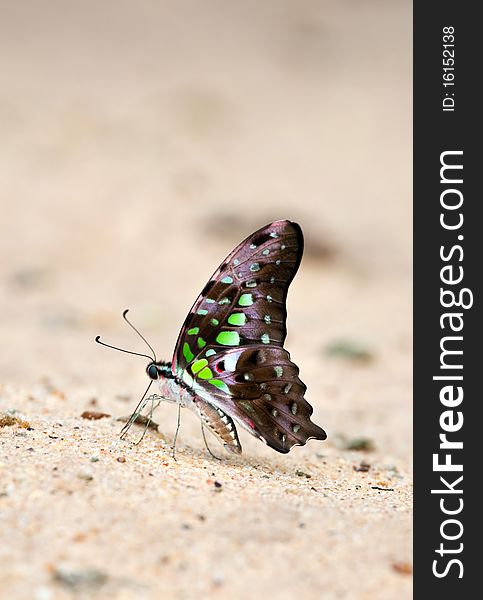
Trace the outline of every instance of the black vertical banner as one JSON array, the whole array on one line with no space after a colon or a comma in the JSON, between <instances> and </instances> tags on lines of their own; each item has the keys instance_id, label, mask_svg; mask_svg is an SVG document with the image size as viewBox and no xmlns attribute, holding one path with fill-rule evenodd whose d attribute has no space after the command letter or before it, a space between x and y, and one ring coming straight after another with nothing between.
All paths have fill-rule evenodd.
<instances>
[{"instance_id":1,"label":"black vertical banner","mask_svg":"<svg viewBox=\"0 0 483 600\"><path fill-rule=\"evenodd\" d=\"M481 25L476 13L478 3L442 1L416 2L414 6L414 388L415 504L414 559L415 598L468 598L481 596L479 581L482 569L478 542L481 530L479 510L481 503L477 489L480 485L483 438L477 408L483 401L477 379L483 368L481 302L481 286L483 253L482 192L477 183L482 153L478 143L482 138L481 102L478 89L481 78Z\"/></svg>"}]
</instances>

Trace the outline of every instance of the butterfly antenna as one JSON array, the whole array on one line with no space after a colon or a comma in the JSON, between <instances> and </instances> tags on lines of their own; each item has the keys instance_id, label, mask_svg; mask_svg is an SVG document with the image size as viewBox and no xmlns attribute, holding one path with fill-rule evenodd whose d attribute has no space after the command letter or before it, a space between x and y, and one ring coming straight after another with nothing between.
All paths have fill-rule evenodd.
<instances>
[{"instance_id":1,"label":"butterfly antenna","mask_svg":"<svg viewBox=\"0 0 483 600\"><path fill-rule=\"evenodd\" d=\"M145 343L149 348L151 351L153 355L155 363L157 361L156 354L153 348L147 340L140 332L130 321L126 316L130 309L126 309L123 313L123 318L127 323L138 335Z\"/></svg>"},{"instance_id":2,"label":"butterfly antenna","mask_svg":"<svg viewBox=\"0 0 483 600\"><path fill-rule=\"evenodd\" d=\"M145 354L126 350L106 343L100 340L101 336L97 336L95 339L96 342L106 347L120 351L126 353L147 358L150 360L153 360L153 357Z\"/></svg>"}]
</instances>

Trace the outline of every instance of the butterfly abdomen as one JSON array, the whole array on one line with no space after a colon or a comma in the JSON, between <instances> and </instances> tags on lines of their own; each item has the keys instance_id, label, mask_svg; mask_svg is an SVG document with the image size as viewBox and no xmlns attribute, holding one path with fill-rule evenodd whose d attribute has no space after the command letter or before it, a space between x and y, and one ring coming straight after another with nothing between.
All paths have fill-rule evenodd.
<instances>
[{"instance_id":1,"label":"butterfly abdomen","mask_svg":"<svg viewBox=\"0 0 483 600\"><path fill-rule=\"evenodd\" d=\"M224 446L227 450L241 455L242 449L233 420L219 408L215 407L201 398L194 396L194 407L197 409L199 417L203 425L207 427L218 439Z\"/></svg>"}]
</instances>

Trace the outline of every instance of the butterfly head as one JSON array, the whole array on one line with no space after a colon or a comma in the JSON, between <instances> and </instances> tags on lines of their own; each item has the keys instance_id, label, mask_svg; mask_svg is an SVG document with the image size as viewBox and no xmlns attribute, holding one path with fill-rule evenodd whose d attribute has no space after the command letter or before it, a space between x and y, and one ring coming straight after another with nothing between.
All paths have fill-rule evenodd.
<instances>
[{"instance_id":1,"label":"butterfly head","mask_svg":"<svg viewBox=\"0 0 483 600\"><path fill-rule=\"evenodd\" d=\"M149 378L154 381L158 380L162 378L174 378L171 368L171 363L167 363L162 361L158 362L153 361L148 364L146 368L146 372Z\"/></svg>"}]
</instances>

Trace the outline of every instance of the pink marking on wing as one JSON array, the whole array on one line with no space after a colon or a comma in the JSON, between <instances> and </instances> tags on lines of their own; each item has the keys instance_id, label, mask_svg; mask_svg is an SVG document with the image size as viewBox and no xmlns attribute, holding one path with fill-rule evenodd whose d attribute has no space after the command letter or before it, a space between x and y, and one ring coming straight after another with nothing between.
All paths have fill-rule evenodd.
<instances>
[{"instance_id":1,"label":"pink marking on wing","mask_svg":"<svg viewBox=\"0 0 483 600\"><path fill-rule=\"evenodd\" d=\"M251 428L255 430L256 427L254 421L250 420L252 419L247 419L248 423Z\"/></svg>"}]
</instances>

